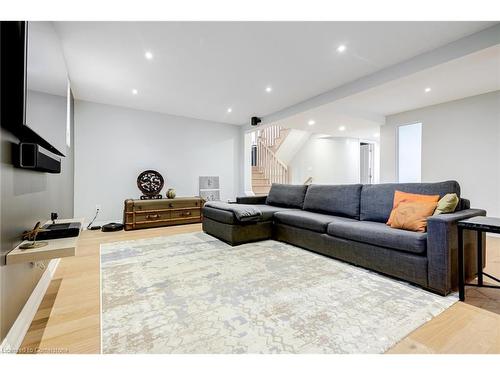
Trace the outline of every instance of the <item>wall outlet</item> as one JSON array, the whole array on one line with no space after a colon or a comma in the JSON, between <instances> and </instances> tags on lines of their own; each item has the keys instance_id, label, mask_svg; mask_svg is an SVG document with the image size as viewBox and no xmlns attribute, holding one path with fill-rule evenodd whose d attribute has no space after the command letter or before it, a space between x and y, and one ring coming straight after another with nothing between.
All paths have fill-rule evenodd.
<instances>
[{"instance_id":1,"label":"wall outlet","mask_svg":"<svg viewBox=\"0 0 500 375\"><path fill-rule=\"evenodd\" d=\"M101 205L100 204L96 204L95 209L96 207L96 212L97 210L101 211Z\"/></svg>"}]
</instances>

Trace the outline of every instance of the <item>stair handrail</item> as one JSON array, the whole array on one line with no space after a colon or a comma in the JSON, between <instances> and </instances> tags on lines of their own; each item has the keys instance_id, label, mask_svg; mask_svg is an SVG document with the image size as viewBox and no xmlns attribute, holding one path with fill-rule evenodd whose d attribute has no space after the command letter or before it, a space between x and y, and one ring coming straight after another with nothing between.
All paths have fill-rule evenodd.
<instances>
[{"instance_id":1,"label":"stair handrail","mask_svg":"<svg viewBox=\"0 0 500 375\"><path fill-rule=\"evenodd\" d=\"M278 163L279 164L285 169L287 170L288 168L286 164L277 157L275 153L271 150L271 148L266 145L263 142L262 145L267 152L271 154L273 158L275 158Z\"/></svg>"},{"instance_id":2,"label":"stair handrail","mask_svg":"<svg viewBox=\"0 0 500 375\"><path fill-rule=\"evenodd\" d=\"M257 138L263 140L263 141L266 146L273 147L277 139L280 137L281 133L284 129L282 126L276 125L272 125L260 130L257 131Z\"/></svg>"},{"instance_id":3,"label":"stair handrail","mask_svg":"<svg viewBox=\"0 0 500 375\"><path fill-rule=\"evenodd\" d=\"M257 165L259 169L264 175L264 177L268 179L270 183L289 183L289 173L287 165L279 159L269 146L267 146L263 140L259 138L258 140L257 155Z\"/></svg>"}]
</instances>

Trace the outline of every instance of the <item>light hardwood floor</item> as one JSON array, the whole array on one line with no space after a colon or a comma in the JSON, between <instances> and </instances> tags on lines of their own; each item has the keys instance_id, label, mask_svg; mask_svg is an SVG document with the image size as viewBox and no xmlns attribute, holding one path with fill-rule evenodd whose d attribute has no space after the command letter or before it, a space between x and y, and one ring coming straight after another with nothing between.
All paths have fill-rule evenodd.
<instances>
[{"instance_id":1,"label":"light hardwood floor","mask_svg":"<svg viewBox=\"0 0 500 375\"><path fill-rule=\"evenodd\" d=\"M95 353L100 353L100 279L99 252L100 244L112 242L201 231L200 223L180 226L124 232L105 233L98 231L84 231L79 241L76 256L62 259L46 294L24 340L20 352ZM416 330L391 349L387 353L500 353L500 290L467 288L466 303L458 302L441 314ZM500 238L489 237L487 243L487 272L500 275Z\"/></svg>"}]
</instances>

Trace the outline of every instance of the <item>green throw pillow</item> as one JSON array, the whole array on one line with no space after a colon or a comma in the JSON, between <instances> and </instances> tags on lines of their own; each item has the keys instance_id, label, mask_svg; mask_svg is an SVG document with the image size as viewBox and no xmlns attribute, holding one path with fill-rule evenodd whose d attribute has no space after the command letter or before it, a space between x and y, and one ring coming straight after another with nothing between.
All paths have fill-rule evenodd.
<instances>
[{"instance_id":1,"label":"green throw pillow","mask_svg":"<svg viewBox=\"0 0 500 375\"><path fill-rule=\"evenodd\" d=\"M447 194L441 198L438 202L437 208L435 210L433 215L436 215L446 213L450 213L454 212L459 202L459 198L458 198L457 194L453 193L451 194Z\"/></svg>"}]
</instances>

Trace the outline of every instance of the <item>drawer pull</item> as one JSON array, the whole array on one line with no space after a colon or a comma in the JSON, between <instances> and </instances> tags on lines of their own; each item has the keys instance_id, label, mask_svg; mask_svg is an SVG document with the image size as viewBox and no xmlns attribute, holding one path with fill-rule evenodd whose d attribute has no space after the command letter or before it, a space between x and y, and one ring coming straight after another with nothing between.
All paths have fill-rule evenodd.
<instances>
[{"instance_id":1,"label":"drawer pull","mask_svg":"<svg viewBox=\"0 0 500 375\"><path fill-rule=\"evenodd\" d=\"M150 215L146 215L146 219L150 219L148 220L155 219L159 219L160 217L160 215L158 214L148 214Z\"/></svg>"}]
</instances>

